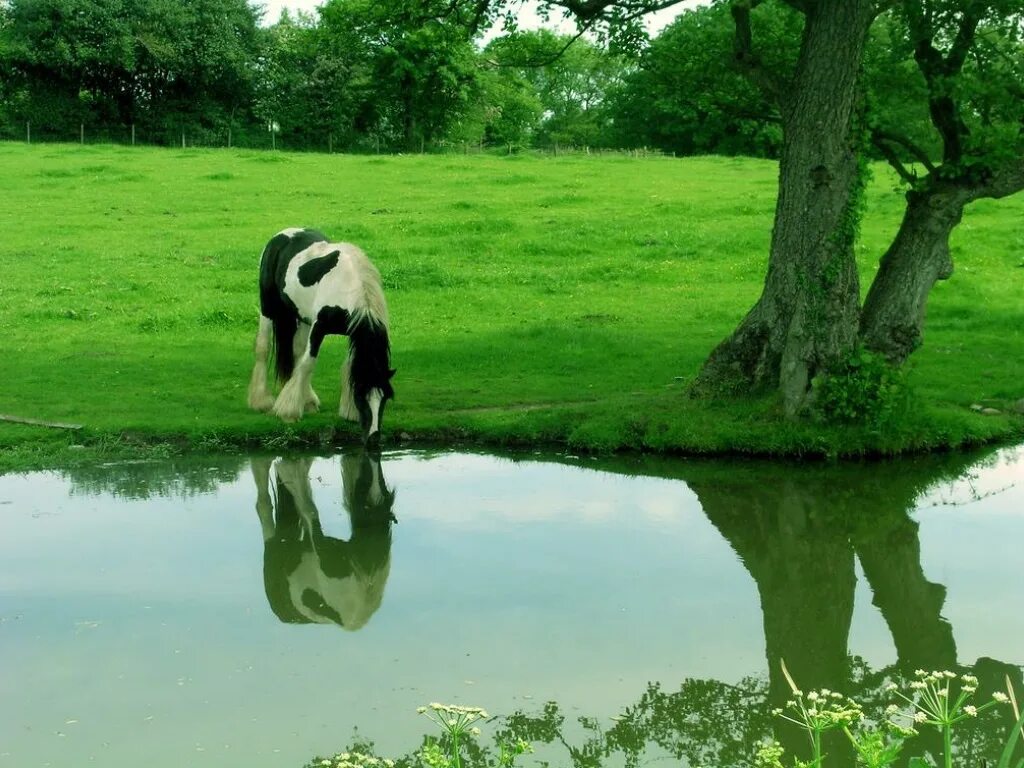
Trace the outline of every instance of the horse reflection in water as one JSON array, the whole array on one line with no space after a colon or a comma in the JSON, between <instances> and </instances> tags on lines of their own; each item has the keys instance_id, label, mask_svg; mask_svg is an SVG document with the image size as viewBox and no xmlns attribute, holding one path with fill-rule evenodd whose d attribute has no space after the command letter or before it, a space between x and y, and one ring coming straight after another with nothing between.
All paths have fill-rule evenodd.
<instances>
[{"instance_id":1,"label":"horse reflection in water","mask_svg":"<svg viewBox=\"0 0 1024 768\"><path fill-rule=\"evenodd\" d=\"M313 499L309 475L313 458L252 459L252 469L257 489L257 511L263 531L265 592L272 610L283 623L336 624L348 630L360 629L379 608L390 569L391 529L395 494L385 483L379 459L364 452L342 456L343 505L351 521L351 538L346 541L325 534ZM271 488L271 468L276 480Z\"/></svg>"}]
</instances>

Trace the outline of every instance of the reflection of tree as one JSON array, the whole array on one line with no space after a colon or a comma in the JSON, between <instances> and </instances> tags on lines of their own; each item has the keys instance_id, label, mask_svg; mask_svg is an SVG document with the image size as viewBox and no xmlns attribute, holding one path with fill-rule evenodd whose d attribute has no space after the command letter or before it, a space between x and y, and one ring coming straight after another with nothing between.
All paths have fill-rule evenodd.
<instances>
[{"instance_id":1,"label":"reflection of tree","mask_svg":"<svg viewBox=\"0 0 1024 768\"><path fill-rule=\"evenodd\" d=\"M755 468L734 471L718 478L688 480L710 521L732 545L757 584L762 603L771 706L781 706L791 695L779 669L783 658L798 683L806 689L826 687L868 700L885 695L870 689L916 668L957 669L957 654L951 626L941 615L946 589L928 581L922 570L918 525L908 514L923 491L945 476L962 473L970 461L949 456L940 461L921 460L834 467L787 467L783 476L776 467L769 473ZM855 580L854 555L860 562L879 610L890 631L898 654L894 667L857 679L846 659ZM853 762L847 744L835 738L829 748L831 765ZM780 738L789 750L803 753L803 735L780 727ZM942 746L927 736L912 743L937 756Z\"/></svg>"},{"instance_id":2,"label":"reflection of tree","mask_svg":"<svg viewBox=\"0 0 1024 768\"><path fill-rule=\"evenodd\" d=\"M222 485L234 482L238 477L245 463L245 458L234 456L213 456L118 462L71 467L62 471L62 475L71 482L71 495L90 495L109 494L123 499L142 500L153 498L187 498L202 494L214 493Z\"/></svg>"},{"instance_id":3,"label":"reflection of tree","mask_svg":"<svg viewBox=\"0 0 1024 768\"><path fill-rule=\"evenodd\" d=\"M325 535L313 497L309 475L311 457L283 458L273 464L276 480L272 491L270 484L271 459L253 458L252 468L257 490L257 509L264 535L264 582L268 602L280 621L290 623L332 623L351 630L361 628L380 606L390 569L391 523L395 494L385 483L379 459L362 452L342 456L343 504L351 522L352 536L346 541Z\"/></svg>"},{"instance_id":4,"label":"reflection of tree","mask_svg":"<svg viewBox=\"0 0 1024 768\"><path fill-rule=\"evenodd\" d=\"M768 679L746 678L733 685L714 680L686 680L675 692L650 683L637 702L625 708L606 731L594 717L567 718L558 704L550 701L539 713L516 712L506 719L498 738L522 738L566 752L550 764L589 768L604 765L638 766L652 758L667 757L690 766L751 766L757 743L775 733L791 753L806 754L804 734L769 717L769 710L791 698L778 662L783 658L799 684L806 689L826 687L846 693L877 714L894 699L885 689L890 682L908 682L916 668L956 670L979 677L978 702L987 700L1009 674L1018 690L1023 690L1021 668L983 657L971 666L959 666L952 626L941 616L946 588L927 579L922 567L918 523L908 515L923 492L937 483L961 476L978 457L949 456L857 465L789 465L747 462L722 464L610 461L607 469L680 478L696 493L705 514L737 553L756 584L761 599ZM849 653L848 644L856 577L855 560L859 560L879 610L892 636L898 658L893 665L875 671ZM999 755L1011 725L1007 709L997 709L955 731L958 764L976 766ZM942 748L936 733L925 731L906 745L901 762L926 754L938 759ZM850 747L840 738L826 745L829 766L854 765ZM485 765L491 753L484 751L472 765Z\"/></svg>"},{"instance_id":5,"label":"reflection of tree","mask_svg":"<svg viewBox=\"0 0 1024 768\"><path fill-rule=\"evenodd\" d=\"M628 708L607 735L606 747L609 754L623 753L627 767L638 766L643 755L653 745L661 752L692 766L736 766L748 764L753 756L750 746L764 739L770 732L771 726L764 681L755 678L745 678L734 685L714 680L687 679L676 692L664 692L659 684L650 684L638 703Z\"/></svg>"}]
</instances>

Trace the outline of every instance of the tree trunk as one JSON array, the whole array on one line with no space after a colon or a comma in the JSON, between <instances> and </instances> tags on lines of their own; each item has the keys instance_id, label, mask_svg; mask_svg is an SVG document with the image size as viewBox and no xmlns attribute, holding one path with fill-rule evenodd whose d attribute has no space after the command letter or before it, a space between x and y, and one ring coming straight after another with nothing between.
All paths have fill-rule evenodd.
<instances>
[{"instance_id":1,"label":"tree trunk","mask_svg":"<svg viewBox=\"0 0 1024 768\"><path fill-rule=\"evenodd\" d=\"M907 193L907 207L897 236L881 260L880 267L867 296L861 318L861 340L866 347L885 356L893 365L901 365L921 343L927 298L935 282L949 278L954 270L949 248L949 236L961 219L964 208L970 198L964 188L934 189Z\"/></svg>"},{"instance_id":2,"label":"tree trunk","mask_svg":"<svg viewBox=\"0 0 1024 768\"><path fill-rule=\"evenodd\" d=\"M822 499L834 499L804 472L793 477L769 479L756 471L707 482L687 481L709 520L727 540L756 583L762 610L770 706L782 708L794 695L781 670L783 661L799 686L806 691L825 687L850 694L849 639L856 583L854 552L839 515L830 514ZM855 763L848 740L835 734L826 743L830 767L845 768ZM806 734L785 727L776 734L788 754L808 760Z\"/></svg>"},{"instance_id":3,"label":"tree trunk","mask_svg":"<svg viewBox=\"0 0 1024 768\"><path fill-rule=\"evenodd\" d=\"M845 356L856 343L859 317L859 288L853 248L859 192L858 145L853 128L859 70L874 3L869 0L820 0L809 5L796 72L783 97L784 142L780 164L779 189L767 276L761 298L729 338L722 342L707 360L694 385L695 393L742 392L779 387L787 414L794 415L805 403L814 374Z\"/></svg>"}]
</instances>

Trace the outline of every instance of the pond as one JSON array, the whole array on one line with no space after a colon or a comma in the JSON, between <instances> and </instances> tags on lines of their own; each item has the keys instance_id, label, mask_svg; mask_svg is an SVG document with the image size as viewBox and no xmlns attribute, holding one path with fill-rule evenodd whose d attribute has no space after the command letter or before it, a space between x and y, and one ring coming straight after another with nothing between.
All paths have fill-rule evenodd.
<instances>
[{"instance_id":1,"label":"pond","mask_svg":"<svg viewBox=\"0 0 1024 768\"><path fill-rule=\"evenodd\" d=\"M1005 449L976 454L840 465L524 455L510 457L448 452L386 452L377 460L359 452L339 456L239 457L124 464L0 477L0 766L302 766L313 754L333 754L358 739L372 739L381 755L409 754L431 727L415 708L432 701L469 704L517 717L522 732L551 743L536 755L557 765L617 765L668 756L674 766L750 765L755 743L773 731L769 710L787 698L780 657L804 688L827 686L869 701L884 700L884 684L918 668L972 670L985 697L1009 675L1020 687L1024 650L1024 451ZM979 758L1005 734L1005 717L971 731L958 748ZM782 742L796 747L800 736L779 727ZM853 762L838 744L833 765ZM917 752L937 749L925 738Z\"/></svg>"}]
</instances>

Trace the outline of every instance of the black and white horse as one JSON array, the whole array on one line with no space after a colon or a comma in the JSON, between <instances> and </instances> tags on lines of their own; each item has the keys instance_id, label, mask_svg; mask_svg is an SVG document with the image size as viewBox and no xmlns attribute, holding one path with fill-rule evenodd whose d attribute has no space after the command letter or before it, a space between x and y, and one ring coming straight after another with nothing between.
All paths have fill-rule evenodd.
<instances>
[{"instance_id":1,"label":"black and white horse","mask_svg":"<svg viewBox=\"0 0 1024 768\"><path fill-rule=\"evenodd\" d=\"M386 485L378 456L362 451L340 457L343 488L342 504L350 519L351 535L347 541L329 536L324 532L313 496L309 474L312 463L311 457L282 458L274 462L264 456L252 459L252 469L257 491L256 508L264 535L264 586L269 605L281 622L297 624L334 624L351 631L361 628L380 607L390 570L391 533L395 492Z\"/></svg>"},{"instance_id":2,"label":"black and white horse","mask_svg":"<svg viewBox=\"0 0 1024 768\"><path fill-rule=\"evenodd\" d=\"M340 416L361 424L364 444L378 446L384 406L394 395L391 379L388 315L379 272L359 248L349 243L333 243L317 230L291 228L274 235L262 253L259 281L261 315L255 345L255 361L248 392L248 405L255 410L272 411L284 421L297 421L305 412L319 410L320 401L310 384L322 342L327 335L338 334L349 336L349 352L342 371ZM267 359L273 348L277 377L284 384L275 401L267 382Z\"/></svg>"}]
</instances>

